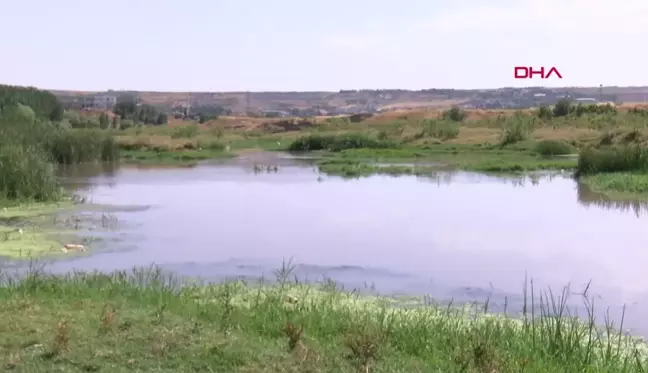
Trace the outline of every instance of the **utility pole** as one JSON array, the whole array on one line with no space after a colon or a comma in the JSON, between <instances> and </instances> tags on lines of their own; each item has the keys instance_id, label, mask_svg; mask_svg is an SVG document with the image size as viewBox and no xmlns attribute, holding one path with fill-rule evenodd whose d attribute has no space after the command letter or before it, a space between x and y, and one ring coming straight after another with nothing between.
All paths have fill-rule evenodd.
<instances>
[{"instance_id":1,"label":"utility pole","mask_svg":"<svg viewBox=\"0 0 648 373\"><path fill-rule=\"evenodd\" d=\"M186 113L187 118L190 114L191 102L191 92L188 92L187 95Z\"/></svg>"}]
</instances>

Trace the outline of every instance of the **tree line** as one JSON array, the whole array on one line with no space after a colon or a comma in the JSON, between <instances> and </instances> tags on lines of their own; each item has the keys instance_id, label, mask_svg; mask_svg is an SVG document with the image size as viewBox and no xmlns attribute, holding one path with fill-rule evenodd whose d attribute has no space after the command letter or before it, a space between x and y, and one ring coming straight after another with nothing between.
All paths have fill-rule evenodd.
<instances>
[{"instance_id":1,"label":"tree line","mask_svg":"<svg viewBox=\"0 0 648 373\"><path fill-rule=\"evenodd\" d=\"M31 108L38 119L46 119L52 121L61 121L63 118L64 110L60 101L55 95L50 92L30 87L25 87L5 85L0 85L0 112L12 111L20 105L27 106Z\"/></svg>"},{"instance_id":2,"label":"tree line","mask_svg":"<svg viewBox=\"0 0 648 373\"><path fill-rule=\"evenodd\" d=\"M125 95L118 98L117 102L112 111L123 120L132 120L132 121L146 124L159 125L163 125L168 123L168 118L167 114L160 111L155 107L151 105L145 104L140 105L134 96Z\"/></svg>"}]
</instances>

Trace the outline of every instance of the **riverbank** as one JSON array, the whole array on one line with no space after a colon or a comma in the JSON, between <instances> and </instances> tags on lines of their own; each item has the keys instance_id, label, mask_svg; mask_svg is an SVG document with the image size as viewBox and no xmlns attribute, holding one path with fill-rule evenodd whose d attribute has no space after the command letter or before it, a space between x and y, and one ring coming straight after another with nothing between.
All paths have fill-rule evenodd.
<instances>
[{"instance_id":1,"label":"riverbank","mask_svg":"<svg viewBox=\"0 0 648 373\"><path fill-rule=\"evenodd\" d=\"M636 372L645 362L645 346L628 336L598 334L591 322L579 322L562 312L551 318L542 318L551 306L543 305L540 311L516 319L486 314L484 309L427 306L407 308L392 299L363 297L336 290L333 283L309 286L286 282L289 271L279 271L279 285L255 287L232 283L210 286L186 286L179 291L172 279L153 269L108 275L82 274L55 278L35 271L22 281L0 286L0 316L6 322L0 333L4 342L0 352L5 369L48 373L54 364L64 370L127 372L135 371L322 372L340 371L385 372L465 371L472 372L599 372Z\"/></svg>"}]
</instances>

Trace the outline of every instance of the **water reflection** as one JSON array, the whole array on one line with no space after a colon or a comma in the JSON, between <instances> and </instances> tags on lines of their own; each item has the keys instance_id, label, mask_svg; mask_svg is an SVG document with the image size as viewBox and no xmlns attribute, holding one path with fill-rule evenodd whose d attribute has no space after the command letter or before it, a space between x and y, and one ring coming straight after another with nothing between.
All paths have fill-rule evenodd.
<instances>
[{"instance_id":1,"label":"water reflection","mask_svg":"<svg viewBox=\"0 0 648 373\"><path fill-rule=\"evenodd\" d=\"M93 185L99 182L114 188L114 181L120 166L116 163L84 163L86 164L64 165L58 165L55 171L64 188L71 191L84 192L90 191Z\"/></svg>"},{"instance_id":2,"label":"water reflection","mask_svg":"<svg viewBox=\"0 0 648 373\"><path fill-rule=\"evenodd\" d=\"M648 212L648 201L632 200L614 200L604 194L592 191L586 184L577 181L577 196L579 203L587 207L595 207L625 212L632 212L636 217L640 217Z\"/></svg>"}]
</instances>

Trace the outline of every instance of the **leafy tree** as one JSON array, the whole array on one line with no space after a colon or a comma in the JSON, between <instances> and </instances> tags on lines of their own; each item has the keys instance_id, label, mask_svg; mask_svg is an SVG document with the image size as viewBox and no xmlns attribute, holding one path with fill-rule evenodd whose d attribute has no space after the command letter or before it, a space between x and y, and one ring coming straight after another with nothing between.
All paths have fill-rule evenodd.
<instances>
[{"instance_id":1,"label":"leafy tree","mask_svg":"<svg viewBox=\"0 0 648 373\"><path fill-rule=\"evenodd\" d=\"M134 116L138 109L136 100L134 96L128 95L125 95L118 97L117 101L114 108L113 107L113 112L117 115L122 119L132 118Z\"/></svg>"},{"instance_id":2,"label":"leafy tree","mask_svg":"<svg viewBox=\"0 0 648 373\"><path fill-rule=\"evenodd\" d=\"M56 121L60 121L63 116L63 110L62 105L58 98L50 92L31 87L27 87L4 85L0 85L0 111L7 107L14 107L19 104L25 105L31 108L38 119L47 119Z\"/></svg>"},{"instance_id":3,"label":"leafy tree","mask_svg":"<svg viewBox=\"0 0 648 373\"><path fill-rule=\"evenodd\" d=\"M99 118L99 124L100 128L105 129L109 128L110 120L107 114L102 112Z\"/></svg>"},{"instance_id":4,"label":"leafy tree","mask_svg":"<svg viewBox=\"0 0 648 373\"><path fill-rule=\"evenodd\" d=\"M64 112L64 110L62 104L60 104L55 106L52 112L50 113L49 118L52 121L59 122L63 120Z\"/></svg>"},{"instance_id":5,"label":"leafy tree","mask_svg":"<svg viewBox=\"0 0 648 373\"><path fill-rule=\"evenodd\" d=\"M467 116L467 113L456 106L454 106L449 110L448 110L443 113L443 117L444 119L448 119L459 122L464 120Z\"/></svg>"},{"instance_id":6,"label":"leafy tree","mask_svg":"<svg viewBox=\"0 0 648 373\"><path fill-rule=\"evenodd\" d=\"M556 104L553 109L553 115L556 117L563 117L569 115L572 106L570 101L567 99L560 99Z\"/></svg>"},{"instance_id":7,"label":"leafy tree","mask_svg":"<svg viewBox=\"0 0 648 373\"><path fill-rule=\"evenodd\" d=\"M168 123L168 118L167 114L163 113L160 113L157 118L156 124L159 125L164 125Z\"/></svg>"}]
</instances>

